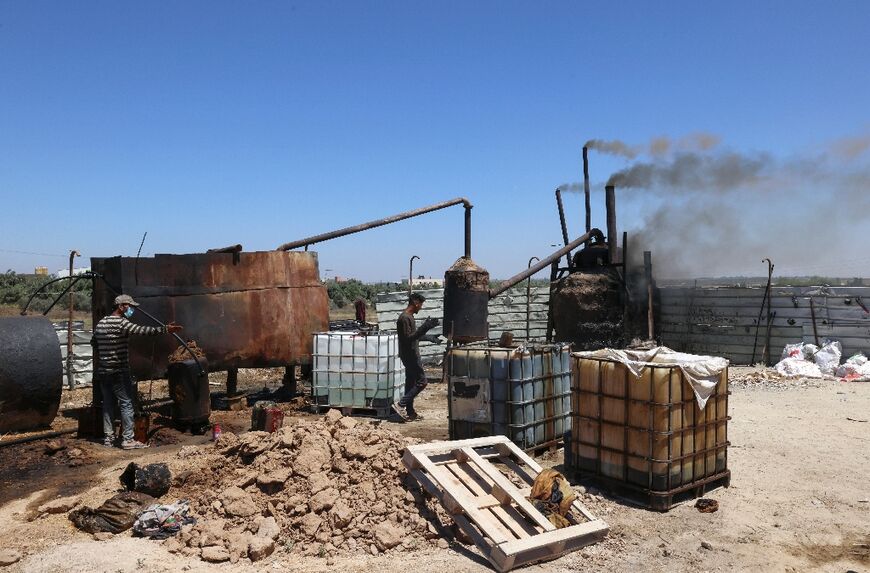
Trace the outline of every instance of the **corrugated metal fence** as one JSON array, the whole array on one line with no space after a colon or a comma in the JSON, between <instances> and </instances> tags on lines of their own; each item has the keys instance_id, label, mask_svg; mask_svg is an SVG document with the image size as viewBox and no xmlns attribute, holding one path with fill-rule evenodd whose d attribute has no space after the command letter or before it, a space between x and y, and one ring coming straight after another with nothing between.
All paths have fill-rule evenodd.
<instances>
[{"instance_id":1,"label":"corrugated metal fence","mask_svg":"<svg viewBox=\"0 0 870 573\"><path fill-rule=\"evenodd\" d=\"M84 323L80 321L73 321L73 377L77 387L91 385L93 376L93 353L91 344L92 332L84 329ZM66 370L68 330L68 323L64 321L53 322L61 349L63 369L63 389L69 389Z\"/></svg>"},{"instance_id":2,"label":"corrugated metal fence","mask_svg":"<svg viewBox=\"0 0 870 573\"><path fill-rule=\"evenodd\" d=\"M549 294L549 288L545 286L531 288L530 325L529 334L526 333L526 291L524 287L511 289L489 301L489 326L491 339L497 339L505 331L511 331L517 339L544 340L546 335ZM376 295L377 320L380 330L395 330L399 314L407 307L408 297L407 291ZM424 319L430 317L442 318L443 312L443 289L432 289L428 290L414 290L427 298L423 308L417 316L419 324ZM446 346L422 342L420 346L420 352L424 362L439 359ZM430 330L432 334L442 334L443 325Z\"/></svg>"},{"instance_id":3,"label":"corrugated metal fence","mask_svg":"<svg viewBox=\"0 0 870 573\"><path fill-rule=\"evenodd\" d=\"M663 344L682 351L726 357L735 364L750 364L755 344L755 362L760 362L767 332L767 317L763 315L758 326L759 313L764 295L764 288L708 287L669 287L661 289L661 317L659 325ZM811 299L815 308L816 328L819 338L828 338L841 341L844 358L860 351L870 354L870 315L862 306L870 309L870 287L773 287L771 291L770 354L772 363L778 362L784 344L799 342L814 342L813 323L810 305ZM756 326L759 335L756 342Z\"/></svg>"},{"instance_id":4,"label":"corrugated metal fence","mask_svg":"<svg viewBox=\"0 0 870 573\"><path fill-rule=\"evenodd\" d=\"M755 344L755 361L760 362L767 335L767 318L762 316L756 343L756 328L765 288L713 287L666 287L661 289L661 314L658 328L661 333L662 343L677 350L726 357L735 364L750 364ZM770 354L772 363L778 361L784 344L814 341L813 325L810 304L812 298L816 315L816 330L819 337L840 340L845 358L859 351L870 355L870 311L870 287L773 287L771 291ZM525 338L525 288L510 290L491 301L489 306L490 338L498 338L504 330L511 330L517 338ZM407 305L407 291L378 295L376 304L379 327L383 330L393 330L399 314ZM549 292L548 287L534 287L532 293L530 336L534 340L543 340L546 332ZM443 289L418 291L428 298L418 318L442 317ZM429 361L443 353L444 346L421 343L421 355ZM440 327L431 332L441 334Z\"/></svg>"}]
</instances>

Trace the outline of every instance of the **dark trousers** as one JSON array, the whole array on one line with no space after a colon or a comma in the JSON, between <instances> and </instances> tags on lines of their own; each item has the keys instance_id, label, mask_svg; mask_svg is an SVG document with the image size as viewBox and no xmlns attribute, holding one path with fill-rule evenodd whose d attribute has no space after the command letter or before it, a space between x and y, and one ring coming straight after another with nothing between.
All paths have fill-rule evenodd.
<instances>
[{"instance_id":1,"label":"dark trousers","mask_svg":"<svg viewBox=\"0 0 870 573\"><path fill-rule=\"evenodd\" d=\"M406 408L407 413L411 415L416 413L413 404L414 399L427 385L425 373L418 357L411 360L402 360L406 370L405 393L399 402L399 406Z\"/></svg>"}]
</instances>

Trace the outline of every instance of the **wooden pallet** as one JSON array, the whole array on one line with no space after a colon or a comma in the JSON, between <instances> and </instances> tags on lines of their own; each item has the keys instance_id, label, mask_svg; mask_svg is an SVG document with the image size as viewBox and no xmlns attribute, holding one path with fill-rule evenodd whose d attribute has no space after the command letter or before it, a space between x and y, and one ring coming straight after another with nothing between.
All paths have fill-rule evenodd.
<instances>
[{"instance_id":1,"label":"wooden pallet","mask_svg":"<svg viewBox=\"0 0 870 573\"><path fill-rule=\"evenodd\" d=\"M505 572L515 567L555 558L602 539L610 529L605 522L594 517L579 501L575 501L568 518L572 525L558 530L528 499L534 479L543 470L535 461L503 435L480 438L423 444L407 447L402 459L413 477L434 497L438 499L456 523L498 571ZM512 476L513 480L493 463L498 464ZM515 485L520 480L524 486Z\"/></svg>"}]
</instances>

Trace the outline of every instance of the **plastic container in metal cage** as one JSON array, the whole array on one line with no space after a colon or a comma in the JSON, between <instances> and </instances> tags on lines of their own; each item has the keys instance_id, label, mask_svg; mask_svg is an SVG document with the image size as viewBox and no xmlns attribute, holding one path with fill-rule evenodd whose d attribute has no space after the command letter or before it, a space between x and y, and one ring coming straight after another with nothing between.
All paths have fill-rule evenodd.
<instances>
[{"instance_id":1,"label":"plastic container in metal cage","mask_svg":"<svg viewBox=\"0 0 870 573\"><path fill-rule=\"evenodd\" d=\"M353 332L327 332L315 334L312 379L312 397L316 409L323 407L366 410L373 410L378 417L387 417L392 404L400 399L404 391L405 370L398 356L398 340L396 332L382 331L366 335Z\"/></svg>"},{"instance_id":2,"label":"plastic container in metal cage","mask_svg":"<svg viewBox=\"0 0 870 573\"><path fill-rule=\"evenodd\" d=\"M570 427L570 350L567 344L539 344L507 348L477 343L450 349L445 357L445 367L448 386L449 430L451 440L494 435L505 435L522 448L531 449L559 442Z\"/></svg>"},{"instance_id":3,"label":"plastic container in metal cage","mask_svg":"<svg viewBox=\"0 0 870 573\"><path fill-rule=\"evenodd\" d=\"M637 377L623 363L604 359L583 358L575 354L571 357L574 363L572 431L566 446L566 465L579 479L592 478L616 492L632 496L651 509L667 511L679 498L700 496L710 487L729 484L731 472L727 469L728 375L727 367L718 374L718 381L703 410L699 406L693 390L679 366L649 363Z\"/></svg>"}]
</instances>

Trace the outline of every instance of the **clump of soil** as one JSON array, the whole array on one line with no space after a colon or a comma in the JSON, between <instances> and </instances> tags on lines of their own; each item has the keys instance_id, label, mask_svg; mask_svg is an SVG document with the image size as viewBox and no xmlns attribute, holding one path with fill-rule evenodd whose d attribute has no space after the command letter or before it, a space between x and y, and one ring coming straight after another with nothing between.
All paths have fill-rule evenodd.
<instances>
[{"instance_id":1,"label":"clump of soil","mask_svg":"<svg viewBox=\"0 0 870 573\"><path fill-rule=\"evenodd\" d=\"M460 257L448 270L445 274L447 280L448 286L465 290L477 290L484 291L488 290L490 277L488 272L469 258Z\"/></svg>"},{"instance_id":2,"label":"clump of soil","mask_svg":"<svg viewBox=\"0 0 870 573\"><path fill-rule=\"evenodd\" d=\"M180 345L168 356L169 363L179 363L189 359L191 359L191 352L198 359L203 359L207 357L204 350L197 346L196 342L193 340L189 340L185 342L190 350L190 353L184 346Z\"/></svg>"},{"instance_id":3,"label":"clump of soil","mask_svg":"<svg viewBox=\"0 0 870 573\"><path fill-rule=\"evenodd\" d=\"M241 437L225 432L212 449L181 448L179 465L197 465L176 494L189 499L200 520L196 527L186 527L168 549L214 562L263 559L277 549L302 555L375 554L393 550L411 550L439 542L445 534L444 525L450 521L440 506L420 495L401 461L403 447L414 441L372 422L342 416L336 409L316 421L298 421L274 433L250 432Z\"/></svg>"}]
</instances>

